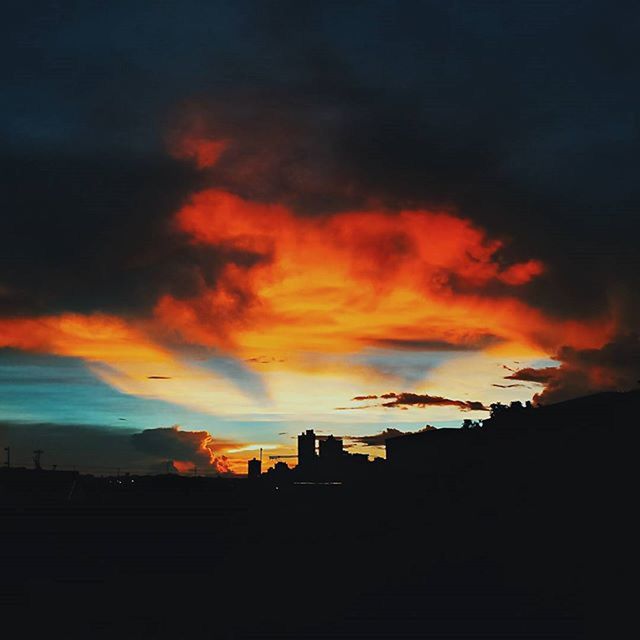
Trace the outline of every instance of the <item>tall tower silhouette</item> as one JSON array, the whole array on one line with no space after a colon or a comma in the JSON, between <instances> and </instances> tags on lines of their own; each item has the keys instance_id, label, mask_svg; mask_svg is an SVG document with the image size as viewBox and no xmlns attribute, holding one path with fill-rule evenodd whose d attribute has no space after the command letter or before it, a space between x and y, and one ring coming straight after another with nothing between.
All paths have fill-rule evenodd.
<instances>
[{"instance_id":1,"label":"tall tower silhouette","mask_svg":"<svg viewBox=\"0 0 640 640\"><path fill-rule=\"evenodd\" d=\"M304 433L298 435L298 464L302 467L307 466L315 461L316 457L316 436L313 429L309 429Z\"/></svg>"}]
</instances>

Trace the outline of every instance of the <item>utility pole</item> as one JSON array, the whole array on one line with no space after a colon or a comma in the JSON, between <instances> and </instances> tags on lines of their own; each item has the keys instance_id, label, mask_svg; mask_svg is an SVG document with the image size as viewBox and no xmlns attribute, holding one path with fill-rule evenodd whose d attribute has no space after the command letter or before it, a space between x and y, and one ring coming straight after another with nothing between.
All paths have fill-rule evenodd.
<instances>
[{"instance_id":1,"label":"utility pole","mask_svg":"<svg viewBox=\"0 0 640 640\"><path fill-rule=\"evenodd\" d=\"M10 468L11 464L10 455L11 450L10 446L8 446L4 448L4 449L6 453L6 467L9 468Z\"/></svg>"},{"instance_id":2,"label":"utility pole","mask_svg":"<svg viewBox=\"0 0 640 640\"><path fill-rule=\"evenodd\" d=\"M33 451L34 456L33 458L34 466L36 470L41 470L41 456L44 452L43 450L39 449Z\"/></svg>"}]
</instances>

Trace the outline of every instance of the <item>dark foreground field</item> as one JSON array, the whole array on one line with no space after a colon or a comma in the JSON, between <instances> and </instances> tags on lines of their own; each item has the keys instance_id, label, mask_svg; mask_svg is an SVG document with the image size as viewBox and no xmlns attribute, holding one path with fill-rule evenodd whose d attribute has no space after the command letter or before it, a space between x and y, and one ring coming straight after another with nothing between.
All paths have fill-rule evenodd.
<instances>
[{"instance_id":1,"label":"dark foreground field","mask_svg":"<svg viewBox=\"0 0 640 640\"><path fill-rule=\"evenodd\" d=\"M220 490L197 491L186 486L169 494L112 494L87 497L80 503L7 505L2 509L0 611L5 629L12 629L15 636L166 638L579 638L594 623L592 603L606 597L608 566L616 551L605 548L601 531L616 524L616 509L606 492L596 490L599 483L567 478L561 488L555 481L541 482L533 489L512 477L490 495L481 483L437 488L406 479L362 486L326 485L255 486L247 482L220 482Z\"/></svg>"},{"instance_id":2,"label":"dark foreground field","mask_svg":"<svg viewBox=\"0 0 640 640\"><path fill-rule=\"evenodd\" d=\"M111 479L66 476L61 472L0 470L0 622L8 637L101 638L302 638L547 639L626 637L613 630L621 617L633 611L634 578L628 549L633 548L636 495L634 432L637 412L636 394L593 400L542 410L517 411L518 423L506 414L504 430L499 423L463 437L470 447L451 449L450 460L434 457L435 473L427 465L404 471L387 462L374 473L337 484L295 484L294 479L228 480L165 476ZM442 438L427 436L429 448Z\"/></svg>"}]
</instances>

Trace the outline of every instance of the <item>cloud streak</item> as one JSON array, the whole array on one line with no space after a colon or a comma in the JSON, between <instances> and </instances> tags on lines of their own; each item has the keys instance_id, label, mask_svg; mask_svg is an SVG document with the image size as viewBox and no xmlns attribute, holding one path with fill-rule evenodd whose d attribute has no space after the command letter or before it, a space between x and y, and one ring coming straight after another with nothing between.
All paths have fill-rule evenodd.
<instances>
[{"instance_id":1,"label":"cloud streak","mask_svg":"<svg viewBox=\"0 0 640 640\"><path fill-rule=\"evenodd\" d=\"M371 405L367 405L367 407L378 407L406 409L410 407L423 408L434 406L450 406L455 407L463 411L486 411L490 410L481 402L477 401L470 401L456 400L439 396L406 392L400 393L391 392L379 395L357 396L351 399L354 401L359 401L380 399L388 401Z\"/></svg>"}]
</instances>

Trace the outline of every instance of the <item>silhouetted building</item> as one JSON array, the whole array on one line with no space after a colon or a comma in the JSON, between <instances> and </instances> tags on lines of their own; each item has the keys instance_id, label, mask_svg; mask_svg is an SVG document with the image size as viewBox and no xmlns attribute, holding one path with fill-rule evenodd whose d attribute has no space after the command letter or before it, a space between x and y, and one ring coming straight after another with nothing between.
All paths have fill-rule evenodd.
<instances>
[{"instance_id":1,"label":"silhouetted building","mask_svg":"<svg viewBox=\"0 0 640 640\"><path fill-rule=\"evenodd\" d=\"M285 462L277 461L275 465L266 471L266 477L273 481L277 483L285 483L289 482L292 478L293 471L291 470Z\"/></svg>"},{"instance_id":2,"label":"silhouetted building","mask_svg":"<svg viewBox=\"0 0 640 640\"><path fill-rule=\"evenodd\" d=\"M342 459L347 462L352 469L357 467L361 467L367 465L369 461L369 457L368 454L358 453L350 453L344 452Z\"/></svg>"},{"instance_id":3,"label":"silhouetted building","mask_svg":"<svg viewBox=\"0 0 640 640\"><path fill-rule=\"evenodd\" d=\"M314 463L316 459L316 436L313 429L308 429L305 433L298 435L298 462L299 466L304 467Z\"/></svg>"},{"instance_id":4,"label":"silhouetted building","mask_svg":"<svg viewBox=\"0 0 640 640\"><path fill-rule=\"evenodd\" d=\"M344 455L343 442L341 438L335 438L332 434L326 438L319 441L319 458L322 463L335 463L340 461Z\"/></svg>"},{"instance_id":5,"label":"silhouetted building","mask_svg":"<svg viewBox=\"0 0 640 640\"><path fill-rule=\"evenodd\" d=\"M259 478L261 475L261 461L255 458L248 461L248 478Z\"/></svg>"},{"instance_id":6,"label":"silhouetted building","mask_svg":"<svg viewBox=\"0 0 640 640\"><path fill-rule=\"evenodd\" d=\"M416 474L445 474L454 473L464 468L474 460L479 458L480 450L485 440L482 429L472 429L442 428L389 438L385 441L387 462L390 468L394 470Z\"/></svg>"}]
</instances>

